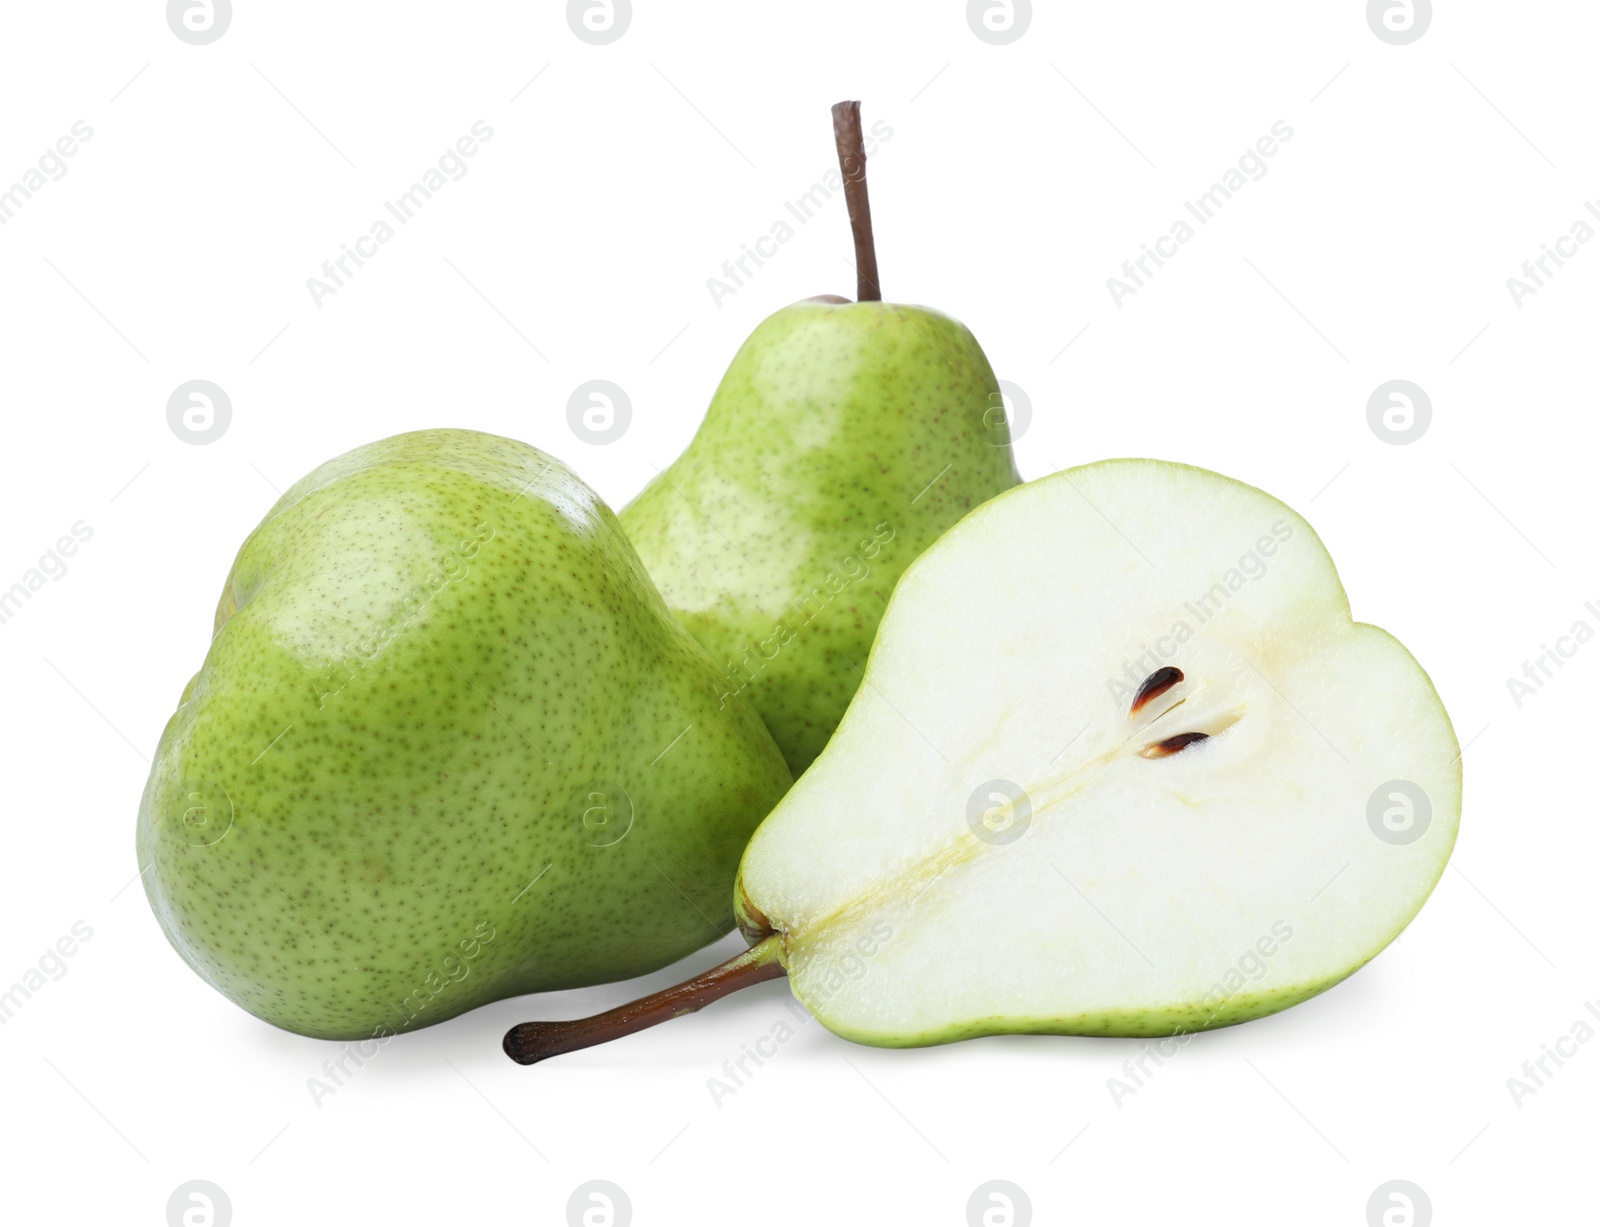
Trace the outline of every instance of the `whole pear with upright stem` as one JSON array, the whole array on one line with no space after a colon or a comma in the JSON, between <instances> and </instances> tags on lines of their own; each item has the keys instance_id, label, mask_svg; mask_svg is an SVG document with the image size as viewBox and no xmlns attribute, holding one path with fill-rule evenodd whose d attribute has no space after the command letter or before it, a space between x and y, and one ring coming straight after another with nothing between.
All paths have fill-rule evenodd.
<instances>
[{"instance_id":1,"label":"whole pear with upright stem","mask_svg":"<svg viewBox=\"0 0 1600 1227\"><path fill-rule=\"evenodd\" d=\"M861 680L861 669L895 582L920 553L967 512L1019 482L1002 395L988 360L968 328L937 310L882 302L866 175L866 153L858 102L843 102L833 108L836 145L856 249L857 301L824 295L787 306L762 322L735 355L689 448L621 512L622 523L671 609L722 669L724 692L748 696L798 776L827 743Z\"/></svg>"}]
</instances>

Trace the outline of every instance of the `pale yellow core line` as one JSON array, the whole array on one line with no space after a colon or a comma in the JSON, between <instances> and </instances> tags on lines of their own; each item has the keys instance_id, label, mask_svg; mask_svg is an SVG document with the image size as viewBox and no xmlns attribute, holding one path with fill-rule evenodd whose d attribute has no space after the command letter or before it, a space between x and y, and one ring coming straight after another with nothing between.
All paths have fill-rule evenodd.
<instances>
[{"instance_id":1,"label":"pale yellow core line","mask_svg":"<svg viewBox=\"0 0 1600 1227\"><path fill-rule=\"evenodd\" d=\"M791 952L819 943L830 930L846 927L881 910L890 899L917 898L943 873L974 859L992 845L965 827L924 856L834 910L799 927L783 929L785 950ZM1187 697L1177 700L1158 715L1129 732L1117 745L1035 789L1023 789L1032 804L1030 821L1060 807L1087 787L1088 776L1125 753L1136 742L1140 744L1163 739L1154 730L1170 715L1187 702Z\"/></svg>"}]
</instances>

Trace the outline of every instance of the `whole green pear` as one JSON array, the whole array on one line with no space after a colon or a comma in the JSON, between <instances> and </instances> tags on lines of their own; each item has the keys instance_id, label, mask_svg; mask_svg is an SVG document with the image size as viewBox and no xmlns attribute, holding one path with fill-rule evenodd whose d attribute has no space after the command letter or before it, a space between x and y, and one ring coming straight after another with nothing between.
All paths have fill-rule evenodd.
<instances>
[{"instance_id":1,"label":"whole green pear","mask_svg":"<svg viewBox=\"0 0 1600 1227\"><path fill-rule=\"evenodd\" d=\"M208 654L164 731L140 809L137 842L148 898L170 942L198 974L243 1008L287 1030L328 1038L380 1037L432 1023L506 996L619 980L658 968L713 940L730 919L729 895L746 838L792 782L779 752L751 708L724 695L716 666L672 618L607 506L562 464L524 444L471 431L439 430L397 436L341 455L292 486L243 545L224 589Z\"/></svg>"},{"instance_id":2,"label":"whole green pear","mask_svg":"<svg viewBox=\"0 0 1600 1227\"><path fill-rule=\"evenodd\" d=\"M834 135L856 251L857 303L828 295L795 303L764 320L735 355L689 448L621 513L624 527L674 613L722 668L725 696L748 695L797 776L827 744L862 679L866 658L894 585L918 555L973 508L1019 483L1003 399L994 373L970 330L937 310L882 302L866 175L867 150L858 101L832 107Z\"/></svg>"},{"instance_id":3,"label":"whole green pear","mask_svg":"<svg viewBox=\"0 0 1600 1227\"><path fill-rule=\"evenodd\" d=\"M926 548L970 510L1018 483L1000 388L973 334L956 320L927 308L821 297L796 303L767 318L737 351L688 450L621 512L622 523L671 609L722 669L724 694L748 696L798 776L831 737L857 687L880 619L900 575Z\"/></svg>"}]
</instances>

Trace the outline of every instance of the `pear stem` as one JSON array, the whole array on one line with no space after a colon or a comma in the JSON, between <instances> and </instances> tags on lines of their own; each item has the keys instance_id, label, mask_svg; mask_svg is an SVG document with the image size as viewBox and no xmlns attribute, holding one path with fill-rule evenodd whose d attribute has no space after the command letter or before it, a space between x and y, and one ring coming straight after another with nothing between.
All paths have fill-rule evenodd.
<instances>
[{"instance_id":1,"label":"pear stem","mask_svg":"<svg viewBox=\"0 0 1600 1227\"><path fill-rule=\"evenodd\" d=\"M855 247L858 284L857 299L861 302L881 301L877 264L866 175L866 159L859 101L842 101L832 107L835 138Z\"/></svg>"},{"instance_id":2,"label":"pear stem","mask_svg":"<svg viewBox=\"0 0 1600 1227\"><path fill-rule=\"evenodd\" d=\"M682 1015L692 1013L734 991L787 974L779 959L782 937L775 933L748 950L694 978L622 1006L588 1018L551 1022L526 1022L509 1029L504 1038L503 1049L512 1060L525 1065L628 1035Z\"/></svg>"}]
</instances>

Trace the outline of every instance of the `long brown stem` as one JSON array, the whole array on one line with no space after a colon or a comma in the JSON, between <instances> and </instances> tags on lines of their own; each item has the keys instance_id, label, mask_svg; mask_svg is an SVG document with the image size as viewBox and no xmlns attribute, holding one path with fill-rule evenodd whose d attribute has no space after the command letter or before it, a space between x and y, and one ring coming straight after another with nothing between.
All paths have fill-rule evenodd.
<instances>
[{"instance_id":1,"label":"long brown stem","mask_svg":"<svg viewBox=\"0 0 1600 1227\"><path fill-rule=\"evenodd\" d=\"M619 1038L682 1015L692 1013L734 991L786 975L779 958L781 935L774 934L745 952L688 981L592 1017L566 1021L521 1023L506 1032L503 1049L512 1060L524 1065Z\"/></svg>"},{"instance_id":2,"label":"long brown stem","mask_svg":"<svg viewBox=\"0 0 1600 1227\"><path fill-rule=\"evenodd\" d=\"M858 279L858 302L881 301L877 264L866 175L866 159L859 101L843 101L832 107L835 137L848 211L854 238Z\"/></svg>"}]
</instances>

